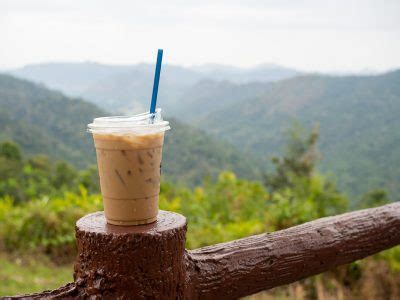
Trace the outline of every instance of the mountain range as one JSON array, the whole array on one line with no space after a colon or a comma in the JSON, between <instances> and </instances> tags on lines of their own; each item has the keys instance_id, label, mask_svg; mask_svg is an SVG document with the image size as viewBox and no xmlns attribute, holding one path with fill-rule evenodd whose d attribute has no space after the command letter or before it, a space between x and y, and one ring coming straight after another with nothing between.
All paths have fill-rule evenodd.
<instances>
[{"instance_id":1,"label":"mountain range","mask_svg":"<svg viewBox=\"0 0 400 300\"><path fill-rule=\"evenodd\" d=\"M151 96L154 72L154 66L149 64L142 64L122 66L114 65L105 65L87 62L88 63L54 63L30 65L8 72L12 75L46 85L47 87L59 90L69 95L83 98L97 105L102 108L115 113L136 113L146 110ZM208 65L189 67L183 67L171 65L166 65L162 68L159 97L163 101L162 106L166 111L171 112L180 106L182 100L186 96L185 91L200 81L205 80L223 80L236 83L248 83L256 79L263 82L274 81L295 76L298 72L294 70L274 65L263 65L252 68L242 68L220 65Z\"/></svg>"},{"instance_id":2,"label":"mountain range","mask_svg":"<svg viewBox=\"0 0 400 300\"><path fill-rule=\"evenodd\" d=\"M214 137L218 142L225 141L244 152L249 153L262 164L272 155L281 154L285 143L285 131L295 123L308 128L319 123L321 136L320 145L323 158L319 168L337 180L339 187L353 196L361 194L371 189L382 188L387 189L395 198L400 190L400 170L398 162L400 158L400 71L393 71L385 74L367 75L335 76L319 74L301 74L293 70L281 70L282 77L268 77L253 69L245 71L239 68L209 65L189 68L166 66L163 70L160 87L159 102L168 117L173 117L199 129ZM135 70L117 70L115 74L96 77L89 90L95 91L87 97L103 108L124 113L139 110L147 110L148 101L150 97L153 73L153 67L144 64L135 66ZM31 66L11 72L18 76L27 77L50 86L65 84L69 76L57 78L56 74L62 74L63 67L52 64ZM41 74L50 67L58 71L47 81ZM87 75L85 80L92 81ZM88 66L80 64L83 69ZM37 68L36 72L28 71Z\"/></svg>"},{"instance_id":3,"label":"mountain range","mask_svg":"<svg viewBox=\"0 0 400 300\"><path fill-rule=\"evenodd\" d=\"M263 157L282 153L285 142L285 132L292 123L299 123L307 128L320 124L320 147L323 158L320 167L324 172L330 173L336 178L340 188L356 196L370 189L384 188L390 191L393 197L397 197L400 187L400 71L394 71L382 75L370 76L351 76L341 77L314 75L301 76L277 82L265 84L264 91L246 99L188 120L192 124L221 139L228 141L241 149Z\"/></svg>"},{"instance_id":4,"label":"mountain range","mask_svg":"<svg viewBox=\"0 0 400 300\"><path fill-rule=\"evenodd\" d=\"M65 160L79 168L83 168L95 163L95 154L92 139L86 128L93 118L110 114L92 104L79 99L68 97L57 91L50 90L31 82L0 74L0 141L12 140L19 144L27 155L44 154L56 160ZM261 170L251 155L246 155L227 143L210 137L201 130L191 127L171 118L170 122L173 130L166 133L163 158L163 173L168 180L175 181L185 184L193 185L201 182L204 177L217 175L222 170L231 170L242 177L255 179L261 177Z\"/></svg>"}]
</instances>

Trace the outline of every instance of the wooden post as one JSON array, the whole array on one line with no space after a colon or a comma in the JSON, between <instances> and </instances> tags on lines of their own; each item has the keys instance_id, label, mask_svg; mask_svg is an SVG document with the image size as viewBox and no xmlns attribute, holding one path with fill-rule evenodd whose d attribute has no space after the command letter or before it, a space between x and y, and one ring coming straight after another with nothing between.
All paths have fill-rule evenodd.
<instances>
[{"instance_id":1,"label":"wooden post","mask_svg":"<svg viewBox=\"0 0 400 300\"><path fill-rule=\"evenodd\" d=\"M157 223L132 227L119 227L106 224L103 213L99 212L85 216L77 222L76 231L78 250L78 257L75 265L74 282L56 290L24 296L8 297L4 299L67 298L87 297L95 299L99 298L164 299L234 299L299 280L328 270L336 266L352 262L396 245L400 244L400 202L385 206L353 212L317 220L277 232L263 234L185 252L186 219L182 216L174 213L161 211Z\"/></svg>"},{"instance_id":2,"label":"wooden post","mask_svg":"<svg viewBox=\"0 0 400 300\"><path fill-rule=\"evenodd\" d=\"M151 298L160 299L167 295L171 299L183 298L185 279L184 260L186 228L186 219L178 214L161 211L158 217L158 222L146 225L125 227L110 225L106 223L103 213L96 213L88 215L77 222L76 231L78 250L79 254L75 266L74 280L81 284L80 292L82 296L94 296L127 299L134 295L138 299L146 299Z\"/></svg>"}]
</instances>

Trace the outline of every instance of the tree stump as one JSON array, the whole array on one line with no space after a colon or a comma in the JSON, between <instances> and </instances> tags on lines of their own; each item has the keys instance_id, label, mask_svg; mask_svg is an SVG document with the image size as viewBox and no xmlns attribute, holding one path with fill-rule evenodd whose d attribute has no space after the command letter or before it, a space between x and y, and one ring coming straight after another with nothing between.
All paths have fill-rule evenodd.
<instances>
[{"instance_id":1,"label":"tree stump","mask_svg":"<svg viewBox=\"0 0 400 300\"><path fill-rule=\"evenodd\" d=\"M134 294L136 299L176 299L183 298L185 279L184 260L186 228L186 218L181 215L172 212L160 211L156 222L149 224L137 226L118 226L107 224L103 212L92 213L80 219L76 225L76 235L78 251L77 260L74 267L74 278L79 290L80 296L98 298L131 298Z\"/></svg>"}]
</instances>

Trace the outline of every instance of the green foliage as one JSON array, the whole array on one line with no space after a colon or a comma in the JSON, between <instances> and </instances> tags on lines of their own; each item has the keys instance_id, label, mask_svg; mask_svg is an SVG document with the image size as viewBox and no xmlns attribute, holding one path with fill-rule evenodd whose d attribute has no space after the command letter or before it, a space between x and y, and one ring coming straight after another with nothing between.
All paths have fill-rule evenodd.
<instances>
[{"instance_id":1,"label":"green foliage","mask_svg":"<svg viewBox=\"0 0 400 300\"><path fill-rule=\"evenodd\" d=\"M79 193L66 193L61 197L35 199L25 203L19 204L15 204L8 196L0 200L0 242L6 250L34 250L40 249L46 253L55 253L60 252L73 254L75 245L74 227L77 219L89 212L100 210L102 207L101 197L98 195L88 195L85 189L81 188Z\"/></svg>"},{"instance_id":2,"label":"green foliage","mask_svg":"<svg viewBox=\"0 0 400 300\"><path fill-rule=\"evenodd\" d=\"M0 143L0 197L8 196L13 199L16 203L46 196L50 197L63 195L65 191L78 192L80 184L91 192L98 192L98 180L97 169L94 167L84 171L79 171L66 162L60 161L53 164L49 158L45 156L35 156L25 160L23 157L19 148L16 144L8 142Z\"/></svg>"},{"instance_id":3,"label":"green foliage","mask_svg":"<svg viewBox=\"0 0 400 300\"><path fill-rule=\"evenodd\" d=\"M301 178L292 178L293 188L286 188L282 189L278 192L273 193L271 201L273 204L267 208L276 230L299 224L318 218L345 212L348 206L348 201L347 197L336 190L335 186L320 175L316 174L307 179Z\"/></svg>"},{"instance_id":4,"label":"green foliage","mask_svg":"<svg viewBox=\"0 0 400 300\"><path fill-rule=\"evenodd\" d=\"M383 259L389 262L389 266L391 271L395 273L400 273L400 246L398 246L382 252L376 255L376 257Z\"/></svg>"},{"instance_id":5,"label":"green foliage","mask_svg":"<svg viewBox=\"0 0 400 300\"><path fill-rule=\"evenodd\" d=\"M317 144L319 136L319 131L318 127L315 127L312 133L308 136L305 132L303 128L298 125L298 127L294 127L289 130L289 140L285 155L282 158L276 157L271 158L275 168L274 174L265 174L265 184L273 191L288 187L294 187L294 181L297 178L301 178L310 179L314 173L315 166L319 158L319 154L317 148Z\"/></svg>"},{"instance_id":6,"label":"green foliage","mask_svg":"<svg viewBox=\"0 0 400 300\"><path fill-rule=\"evenodd\" d=\"M22 157L21 152L19 148L15 143L11 142L2 142L4 143L0 144L0 156L8 160L13 161L17 161L17 162L21 161Z\"/></svg>"},{"instance_id":7,"label":"green foliage","mask_svg":"<svg viewBox=\"0 0 400 300\"><path fill-rule=\"evenodd\" d=\"M189 223L188 238L187 242L189 248L194 248L219 242L226 241L265 231L268 224L265 211L269 197L267 191L260 183L237 179L233 173L229 172L222 172L215 183L208 182L202 187L198 187L192 190L184 189L175 189L170 185L162 185L160 200L160 206L164 209L180 212L188 218Z\"/></svg>"},{"instance_id":8,"label":"green foliage","mask_svg":"<svg viewBox=\"0 0 400 300\"><path fill-rule=\"evenodd\" d=\"M265 175L265 184L272 196L272 201L275 205L272 206L273 211L271 215L274 220L275 227L279 229L294 225L317 218L341 213L347 210L348 206L348 201L347 197L339 192L333 182L315 171L319 156L319 152L317 148L317 144L319 136L317 126L308 136L301 127L293 127L289 132L289 140L285 155L281 158L276 157L272 159L276 170Z\"/></svg>"},{"instance_id":9,"label":"green foliage","mask_svg":"<svg viewBox=\"0 0 400 300\"><path fill-rule=\"evenodd\" d=\"M99 192L99 185L100 187L99 179L98 170L96 165L92 165L92 166L85 170L80 171L79 175L80 179L79 178L80 185L84 187L90 194Z\"/></svg>"},{"instance_id":10,"label":"green foliage","mask_svg":"<svg viewBox=\"0 0 400 300\"><path fill-rule=\"evenodd\" d=\"M324 188L324 183L321 178L315 177L309 182L309 186L300 188L303 183L299 181L294 189L286 189L281 192L275 192L272 198L265 188L261 183L238 179L232 172L222 172L215 182L211 181L205 183L203 187L198 187L193 189L181 188L164 182L161 187L160 202L161 209L176 211L188 217L189 225L187 244L189 248L196 248L202 246L244 237L249 235L282 228L294 225L338 211L338 208L322 209L322 205L328 206L328 198L325 193L326 201L321 201ZM14 203L10 197L4 197L0 202L0 241L8 249L35 249L39 248L51 253L60 249L74 249L74 225L77 219L90 212L102 209L101 196L96 194L88 195L87 190L81 186L79 193L67 192L58 197L45 197L18 204Z\"/></svg>"},{"instance_id":11,"label":"green foliage","mask_svg":"<svg viewBox=\"0 0 400 300\"><path fill-rule=\"evenodd\" d=\"M369 191L363 195L359 201L358 206L358 207L363 208L375 207L390 203L391 201L389 198L387 191L386 191L382 189L377 189Z\"/></svg>"},{"instance_id":12,"label":"green foliage","mask_svg":"<svg viewBox=\"0 0 400 300\"><path fill-rule=\"evenodd\" d=\"M203 179L207 177L216 178L221 170L227 170L232 171L240 177L248 179L260 179L262 167L252 155L239 151L229 144L212 138L203 132L172 119L171 124L172 130L166 133L163 150L162 173L171 181L178 182L185 185L194 186L202 183Z\"/></svg>"},{"instance_id":13,"label":"green foliage","mask_svg":"<svg viewBox=\"0 0 400 300\"><path fill-rule=\"evenodd\" d=\"M192 189L182 188L166 183L161 184L160 203L161 208L181 213L189 219L188 247L192 248L229 240L267 231L283 228L301 223L316 218L341 211L340 206L331 206L329 201L337 202L334 197L341 197L333 192L330 196L326 191L325 181L316 175L307 181L297 181L292 189L288 188L270 195L261 183L238 179L232 172L222 172L216 181L208 181L203 186ZM101 196L96 194L88 195L86 189L81 186L80 193L72 193L68 192L58 197L46 197L39 199L34 199L26 203L16 204L7 196L0 201L0 239L7 249L41 248L50 252L59 247L73 247L73 227L76 220L85 214L92 211L101 210Z\"/></svg>"}]
</instances>

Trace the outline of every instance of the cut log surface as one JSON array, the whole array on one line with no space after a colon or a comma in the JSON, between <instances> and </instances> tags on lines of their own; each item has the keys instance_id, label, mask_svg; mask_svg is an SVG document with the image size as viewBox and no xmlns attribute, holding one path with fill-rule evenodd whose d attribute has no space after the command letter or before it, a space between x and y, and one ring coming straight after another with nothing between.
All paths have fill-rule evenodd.
<instances>
[{"instance_id":1,"label":"cut log surface","mask_svg":"<svg viewBox=\"0 0 400 300\"><path fill-rule=\"evenodd\" d=\"M346 264L400 244L400 202L379 207L320 219L280 231L258 235L189 251L184 250L186 230L186 219L181 215L161 210L156 223L146 225L125 227L107 224L101 211L84 217L77 222L76 229L78 255L75 265L74 282L56 290L24 296L6 297L5 299L89 298L94 299L234 299L293 282L331 269L339 265Z\"/></svg>"},{"instance_id":2,"label":"cut log surface","mask_svg":"<svg viewBox=\"0 0 400 300\"><path fill-rule=\"evenodd\" d=\"M249 295L267 289L286 284L326 271L336 266L352 262L396 245L400 244L400 202L377 208L368 209L320 219L284 230L272 233L262 234L230 242L188 251L187 257L190 280L193 288L191 292L192 298L205 299L233 299Z\"/></svg>"}]
</instances>

